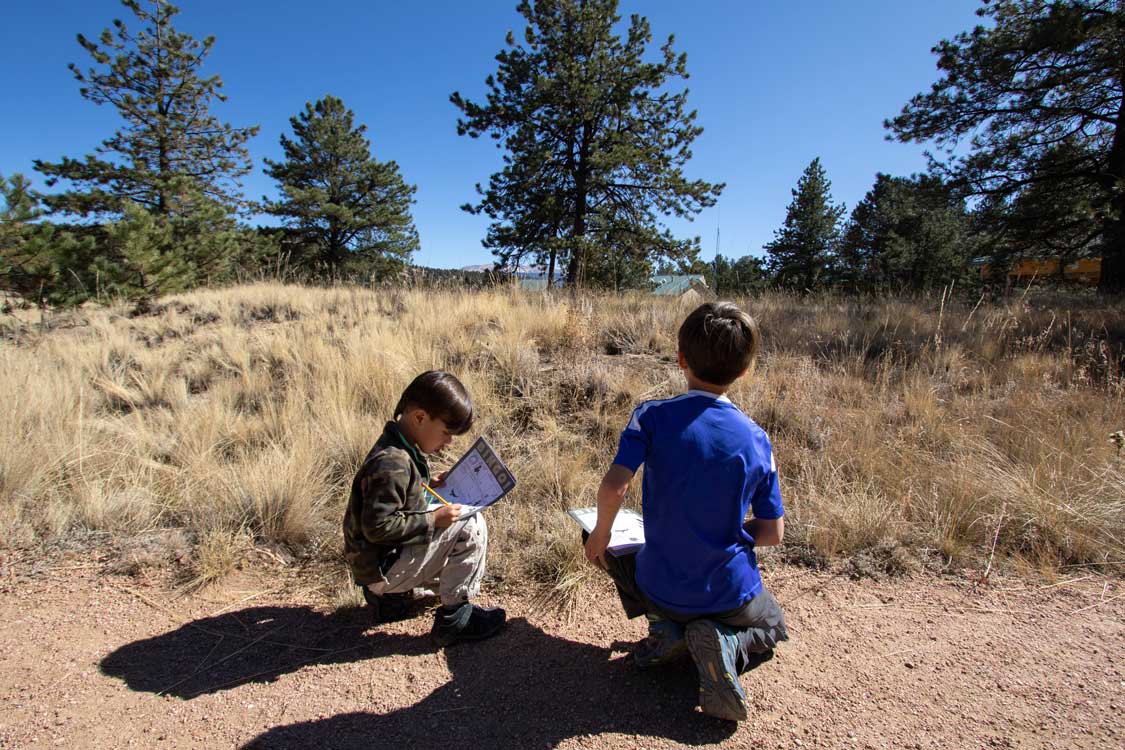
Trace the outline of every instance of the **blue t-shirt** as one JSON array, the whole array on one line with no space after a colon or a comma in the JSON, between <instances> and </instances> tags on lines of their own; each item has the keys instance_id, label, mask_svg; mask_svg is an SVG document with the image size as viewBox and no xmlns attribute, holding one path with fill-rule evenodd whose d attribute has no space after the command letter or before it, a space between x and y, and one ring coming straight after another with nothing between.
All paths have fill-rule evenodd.
<instances>
[{"instance_id":1,"label":"blue t-shirt","mask_svg":"<svg viewBox=\"0 0 1125 750\"><path fill-rule=\"evenodd\" d=\"M621 437L614 463L635 471L643 463L642 510L646 542L636 555L636 582L649 599L663 608L686 614L718 613L740 607L759 593L762 585L753 548L754 538L742 527L749 508L756 518L777 519L784 513L770 441L764 431L725 397L694 389L676 398L644 402L636 408Z\"/></svg>"}]
</instances>

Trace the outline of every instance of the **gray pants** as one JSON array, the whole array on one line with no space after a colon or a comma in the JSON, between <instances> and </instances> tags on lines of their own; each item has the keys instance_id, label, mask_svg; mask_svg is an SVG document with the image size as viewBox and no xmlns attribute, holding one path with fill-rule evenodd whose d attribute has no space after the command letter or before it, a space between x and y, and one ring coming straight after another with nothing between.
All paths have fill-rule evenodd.
<instances>
[{"instance_id":1,"label":"gray pants","mask_svg":"<svg viewBox=\"0 0 1125 750\"><path fill-rule=\"evenodd\" d=\"M456 606L468 601L479 593L481 581L484 575L488 538L487 527L482 513L478 513L437 532L430 544L415 544L402 547L399 557L385 574L387 581L370 584L367 589L377 595L409 592L416 587L438 585L441 602L446 606Z\"/></svg>"},{"instance_id":2,"label":"gray pants","mask_svg":"<svg viewBox=\"0 0 1125 750\"><path fill-rule=\"evenodd\" d=\"M764 586L756 596L741 607L728 611L705 614L687 614L664 609L649 600L635 581L636 553L617 556L607 553L605 557L609 574L615 584L626 615L631 618L646 614L655 615L682 624L698 619L707 619L724 624L736 631L739 642L738 668L740 673L758 660L753 657L770 652L780 642L789 640L783 614L775 598ZM589 536L583 531L583 544Z\"/></svg>"}]
</instances>

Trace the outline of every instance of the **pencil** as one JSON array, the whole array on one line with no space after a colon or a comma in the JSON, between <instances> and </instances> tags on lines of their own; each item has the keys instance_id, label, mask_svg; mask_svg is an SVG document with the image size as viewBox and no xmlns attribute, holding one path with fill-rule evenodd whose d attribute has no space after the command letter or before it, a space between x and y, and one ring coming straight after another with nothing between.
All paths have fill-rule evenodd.
<instances>
[{"instance_id":1,"label":"pencil","mask_svg":"<svg viewBox=\"0 0 1125 750\"><path fill-rule=\"evenodd\" d=\"M423 481L422 485L424 489L428 491L442 503L447 506L453 505L446 500L431 487Z\"/></svg>"}]
</instances>

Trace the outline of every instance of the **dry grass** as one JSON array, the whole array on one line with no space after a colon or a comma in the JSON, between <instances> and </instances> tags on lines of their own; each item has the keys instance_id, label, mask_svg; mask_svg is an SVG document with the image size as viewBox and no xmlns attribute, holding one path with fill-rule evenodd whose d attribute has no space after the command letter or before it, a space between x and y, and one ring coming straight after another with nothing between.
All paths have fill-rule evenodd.
<instances>
[{"instance_id":1,"label":"dry grass","mask_svg":"<svg viewBox=\"0 0 1125 750\"><path fill-rule=\"evenodd\" d=\"M200 534L193 561L190 579L185 583L188 589L200 588L212 582L219 580L234 571L242 555L250 541L243 530L231 531L220 528L211 528Z\"/></svg>"},{"instance_id":2,"label":"dry grass","mask_svg":"<svg viewBox=\"0 0 1125 750\"><path fill-rule=\"evenodd\" d=\"M196 541L195 582L205 583L229 572L250 539L280 543L323 558L337 555L339 518L350 480L406 383L421 370L444 367L460 374L475 398L481 432L488 435L521 481L511 498L488 512L494 546L489 564L497 577L552 585L566 598L586 584L576 531L561 511L593 503L595 488L633 406L642 399L670 396L683 387L674 359L674 332L686 311L674 302L641 296L555 298L506 290L475 293L256 285L170 297L141 315L122 307L86 309L75 315L40 321L38 310L4 316L0 342L0 385L9 399L0 414L0 546L27 547L87 528L127 535L163 528L184 528ZM987 558L995 538L999 555L1041 568L1125 560L1125 465L1107 436L1125 425L1122 371L1125 307L1089 299L1032 299L978 306L940 298L870 302L771 295L745 302L766 336L765 352L752 376L737 384L731 397L774 438L788 514L788 547L799 556L820 561L890 550L967 566Z\"/></svg>"}]
</instances>

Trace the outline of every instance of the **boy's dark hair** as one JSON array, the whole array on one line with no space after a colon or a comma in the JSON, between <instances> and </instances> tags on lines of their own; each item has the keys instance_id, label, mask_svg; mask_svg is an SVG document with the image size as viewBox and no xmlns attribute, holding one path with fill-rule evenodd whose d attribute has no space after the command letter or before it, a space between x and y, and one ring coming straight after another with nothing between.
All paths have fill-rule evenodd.
<instances>
[{"instance_id":1,"label":"boy's dark hair","mask_svg":"<svg viewBox=\"0 0 1125 750\"><path fill-rule=\"evenodd\" d=\"M704 382L721 386L729 385L749 367L756 354L760 339L759 329L752 317L731 302L708 302L695 309L684 321L678 331L678 346L693 374Z\"/></svg>"},{"instance_id":2,"label":"boy's dark hair","mask_svg":"<svg viewBox=\"0 0 1125 750\"><path fill-rule=\"evenodd\" d=\"M415 378L402 393L393 415L396 419L410 409L419 408L423 410L432 418L438 418L442 420L451 433L458 435L468 431L472 427L473 415L473 407L471 399L465 387L453 374L438 370L432 370L423 373Z\"/></svg>"}]
</instances>

